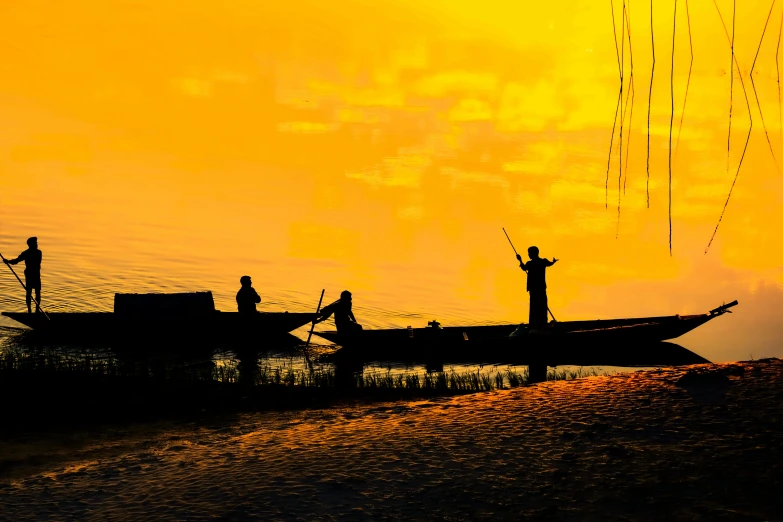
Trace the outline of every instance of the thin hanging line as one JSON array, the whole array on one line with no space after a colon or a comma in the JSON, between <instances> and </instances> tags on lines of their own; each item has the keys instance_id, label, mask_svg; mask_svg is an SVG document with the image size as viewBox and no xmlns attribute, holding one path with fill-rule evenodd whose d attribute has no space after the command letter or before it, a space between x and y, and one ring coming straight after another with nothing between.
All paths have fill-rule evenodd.
<instances>
[{"instance_id":1,"label":"thin hanging line","mask_svg":"<svg viewBox=\"0 0 783 522\"><path fill-rule=\"evenodd\" d=\"M765 121L755 85L755 82L753 76L753 72L763 41L768 23L771 17L772 12L776 0L773 0L765 24L753 63L750 72L751 83L752 87L759 111L762 125L773 161L778 172L780 175L780 170L774 153L766 126Z\"/></svg>"},{"instance_id":2,"label":"thin hanging line","mask_svg":"<svg viewBox=\"0 0 783 522\"><path fill-rule=\"evenodd\" d=\"M669 244L670 256L672 256L672 214L671 210L672 204L671 198L672 190L672 148L671 150L673 123L675 106L674 105L674 67L675 47L676 25L677 0L674 0L674 18L672 38L672 54L670 80L671 104L670 129L669 136L669 154L668 169L669 173L668 194L668 208L669 230Z\"/></svg>"},{"instance_id":3,"label":"thin hanging line","mask_svg":"<svg viewBox=\"0 0 783 522\"><path fill-rule=\"evenodd\" d=\"M729 171L730 159L730 145L731 127L733 103L733 76L735 56L734 49L735 30L736 8L736 0L734 0L733 5L732 31L731 40L731 59L730 66L731 64L730 85L730 97L729 120L728 128L727 149L727 175Z\"/></svg>"},{"instance_id":4,"label":"thin hanging line","mask_svg":"<svg viewBox=\"0 0 783 522\"><path fill-rule=\"evenodd\" d=\"M650 0L650 24L651 32L652 54L652 67L649 92L648 101L647 141L647 178L646 189L647 209L650 205L649 191L650 169L650 129L651 107L651 101L653 89L653 84L655 65L655 50L654 39L653 16L653 0ZM783 136L783 131L781 131L781 135ZM783 28L783 20L781 26Z\"/></svg>"},{"instance_id":5,"label":"thin hanging line","mask_svg":"<svg viewBox=\"0 0 783 522\"><path fill-rule=\"evenodd\" d=\"M741 83L746 102L750 124L742 154L738 164L737 170L718 221L708 244L705 250L706 255L717 233L719 226L721 223L738 177L748 146L753 126L753 122L750 102L738 62L733 52L733 39L730 39L728 31L719 8L715 0L713 1L724 29L727 39L732 47L733 64L737 66L738 75Z\"/></svg>"},{"instance_id":6,"label":"thin hanging line","mask_svg":"<svg viewBox=\"0 0 783 522\"><path fill-rule=\"evenodd\" d=\"M783 13L782 13L777 46L776 55L777 87L778 85L779 111L779 127L780 139L783 139L783 104L781 101L780 72L779 63L779 53L780 49L781 37L783 34Z\"/></svg>"},{"instance_id":7,"label":"thin hanging line","mask_svg":"<svg viewBox=\"0 0 783 522\"><path fill-rule=\"evenodd\" d=\"M688 31L690 54L690 61L685 93L683 103L677 138L675 149L675 160L676 160L684 117L691 75L694 57L693 52L692 36L689 12L689 5L688 0L686 0L686 13L688 25Z\"/></svg>"},{"instance_id":8,"label":"thin hanging line","mask_svg":"<svg viewBox=\"0 0 783 522\"><path fill-rule=\"evenodd\" d=\"M617 42L617 34L615 18L614 14L613 1L610 0L610 4L612 17L614 38L618 70L620 73L621 82L613 125L608 156L605 186L605 209L608 209L608 184L613 143L617 121L617 118L621 102L622 88L622 75L619 50Z\"/></svg>"},{"instance_id":9,"label":"thin hanging line","mask_svg":"<svg viewBox=\"0 0 783 522\"><path fill-rule=\"evenodd\" d=\"M622 170L623 164L622 166L623 128L624 118L623 107L621 104L620 111L619 147L619 160L618 164L619 168L618 181L617 223L616 234L616 240L619 235L619 229L621 205L621 183L623 171ZM625 33L623 30L625 23L626 11L625 0L623 0L622 20L621 29L621 41L620 48L621 52L620 85L620 98L622 101L622 92L624 84L624 53Z\"/></svg>"},{"instance_id":10,"label":"thin hanging line","mask_svg":"<svg viewBox=\"0 0 783 522\"><path fill-rule=\"evenodd\" d=\"M629 44L630 67L629 84L629 93L626 100L626 108L627 110L628 98L630 98L630 110L628 128L628 138L626 144L625 171L625 175L623 179L623 195L625 195L628 176L628 164L630 148L630 144L632 133L631 131L632 127L633 109L635 96L633 57L631 41L630 14L630 0L627 0L628 12L626 19L626 26Z\"/></svg>"}]
</instances>

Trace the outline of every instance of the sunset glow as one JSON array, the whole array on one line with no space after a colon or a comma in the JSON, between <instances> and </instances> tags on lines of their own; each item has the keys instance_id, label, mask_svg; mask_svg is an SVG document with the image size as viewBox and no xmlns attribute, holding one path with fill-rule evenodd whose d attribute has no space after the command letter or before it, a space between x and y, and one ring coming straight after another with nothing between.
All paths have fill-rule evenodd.
<instances>
[{"instance_id":1,"label":"sunset glow","mask_svg":"<svg viewBox=\"0 0 783 522\"><path fill-rule=\"evenodd\" d=\"M261 310L314 310L322 287L333 301L345 287L354 292L356 314L367 325L423 326L434 317L445 324L526 321L525 279L500 228L505 226L520 253L535 243L545 257L563 260L548 272L550 306L560 320L704 312L726 300L739 299L736 321L759 332L755 355L779 355L783 332L770 311L782 303L783 159L776 54L782 6L775 7L750 81L749 75L769 10L769 2L738 2L730 153L727 170L731 51L714 2L694 0L689 3L694 62L678 146L678 134L690 58L685 1L678 2L673 85L672 256L669 252L668 185L673 4L654 1L655 73L651 106L649 201L647 209L647 100L652 62L649 2L629 2L634 89L623 129L623 157L616 133L607 183L607 162L619 84L610 2L396 1L205 2L87 0L5 2L0 12L0 252L16 257L31 234L41 238L45 303L53 309L107 310L117 291L213 290L219 308L232 310L240 275L250 274L263 299ZM692 334L693 349L710 346L713 359L724 360L731 349L712 346L719 337L728 345L741 331L735 321ZM8 273L0 279L0 309L23 309L23 294ZM752 115L753 126L747 153L716 239L704 255L740 161ZM626 37L624 51L624 108L631 70ZM724 20L731 21L731 2L717 1ZM622 2L614 1L615 24L620 31ZM762 123L762 115L777 162L773 160ZM751 101L749 115L739 74Z\"/></svg>"}]
</instances>

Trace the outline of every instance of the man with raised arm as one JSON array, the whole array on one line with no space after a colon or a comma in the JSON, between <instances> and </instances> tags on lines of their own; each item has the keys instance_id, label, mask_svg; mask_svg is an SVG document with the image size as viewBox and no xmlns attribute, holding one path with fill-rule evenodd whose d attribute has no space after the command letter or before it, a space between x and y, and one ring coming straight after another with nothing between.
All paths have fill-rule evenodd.
<instances>
[{"instance_id":1,"label":"man with raised arm","mask_svg":"<svg viewBox=\"0 0 783 522\"><path fill-rule=\"evenodd\" d=\"M539 258L539 250L535 245L527 249L530 259L527 263L523 262L521 256L517 254L517 258L522 269L527 273L527 290L530 296L529 325L534 328L545 326L548 322L548 301L546 291L546 283L545 276L546 268L555 264L559 260L555 258L551 261L545 258Z\"/></svg>"},{"instance_id":2,"label":"man with raised arm","mask_svg":"<svg viewBox=\"0 0 783 522\"><path fill-rule=\"evenodd\" d=\"M5 263L15 265L21 261L25 261L25 268L24 272L25 276L26 300L28 313L32 313L31 305L32 297L32 291L35 290L36 313L40 312L41 276L42 251L38 249L37 237L30 237L27 241L28 249L21 253L17 258L9 260L5 260Z\"/></svg>"}]
</instances>

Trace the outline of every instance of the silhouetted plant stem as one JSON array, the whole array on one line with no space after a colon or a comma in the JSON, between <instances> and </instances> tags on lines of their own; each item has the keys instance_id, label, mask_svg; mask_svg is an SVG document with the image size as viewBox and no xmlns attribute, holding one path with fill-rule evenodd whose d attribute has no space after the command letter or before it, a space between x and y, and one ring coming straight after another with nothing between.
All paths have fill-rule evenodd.
<instances>
[{"instance_id":1,"label":"silhouetted plant stem","mask_svg":"<svg viewBox=\"0 0 783 522\"><path fill-rule=\"evenodd\" d=\"M621 104L620 111L619 149L619 160L618 164L619 168L618 181L617 221L616 238L619 236L619 225L620 219L621 197L622 165L623 132L624 116L623 107ZM623 5L621 27L621 35L620 50L621 54L620 78L620 100L622 100L622 94L624 83L624 48L625 34L623 29L625 25L626 13L626 9L625 0L623 0Z\"/></svg>"},{"instance_id":2,"label":"silhouetted plant stem","mask_svg":"<svg viewBox=\"0 0 783 522\"><path fill-rule=\"evenodd\" d=\"M762 125L773 161L779 174L780 170L774 153L766 126L765 121L755 85L755 82L753 77L753 73L756 63L763 41L765 34L776 0L773 0L764 26L758 47L750 71L750 78L752 87L759 111Z\"/></svg>"},{"instance_id":3,"label":"silhouetted plant stem","mask_svg":"<svg viewBox=\"0 0 783 522\"><path fill-rule=\"evenodd\" d=\"M628 100L630 97L630 108L628 128L628 137L626 145L625 172L625 176L623 182L623 195L625 195L628 175L628 163L630 147L633 111L635 92L633 65L633 57L631 40L630 17L630 0L628 0L628 14L626 18L626 27L629 43L630 68L629 83L629 92L626 98L626 112L628 112Z\"/></svg>"},{"instance_id":4,"label":"silhouetted plant stem","mask_svg":"<svg viewBox=\"0 0 783 522\"><path fill-rule=\"evenodd\" d=\"M650 83L648 101L647 141L647 178L646 189L647 209L650 205L649 192L650 168L650 128L651 106L651 101L653 88L653 84L655 65L655 53L653 19L653 1L650 0L650 23L651 33L652 55L652 66Z\"/></svg>"},{"instance_id":5,"label":"silhouetted plant stem","mask_svg":"<svg viewBox=\"0 0 783 522\"><path fill-rule=\"evenodd\" d=\"M671 210L672 206L672 152L671 148L674 112L674 88L673 84L674 76L675 38L676 34L676 22L677 0L674 0L674 18L672 42L672 54L670 80L671 104L670 129L669 136L669 155L668 169L669 173L668 194L668 208L669 230L669 243L670 257L672 254L672 214Z\"/></svg>"},{"instance_id":6,"label":"silhouetted plant stem","mask_svg":"<svg viewBox=\"0 0 783 522\"><path fill-rule=\"evenodd\" d=\"M688 0L686 0L686 12L688 27L688 31L690 55L690 61L687 79L686 86L678 132L677 140L675 148L675 160L678 151L682 126L683 124L686 105L689 88L689 84L691 76L694 57L693 52L692 36L689 12L689 5Z\"/></svg>"},{"instance_id":7,"label":"silhouetted plant stem","mask_svg":"<svg viewBox=\"0 0 783 522\"><path fill-rule=\"evenodd\" d=\"M779 53L781 40L781 36L783 36L783 15L782 13L776 52L776 61L777 83L778 88L779 110L779 134L781 139L783 139L783 104L781 101L780 72L779 65Z\"/></svg>"},{"instance_id":8,"label":"silhouetted plant stem","mask_svg":"<svg viewBox=\"0 0 783 522\"><path fill-rule=\"evenodd\" d=\"M729 171L730 161L730 147L731 125L733 105L733 74L735 58L734 47L735 30L736 8L736 0L734 0L733 5L732 31L731 40L730 83L730 98L729 119L727 145L727 175Z\"/></svg>"},{"instance_id":9,"label":"silhouetted plant stem","mask_svg":"<svg viewBox=\"0 0 783 522\"><path fill-rule=\"evenodd\" d=\"M605 208L608 209L608 184L613 144L613 140L616 128L618 114L622 100L622 71L619 48L617 40L617 36L616 23L614 14L613 1L610 0L610 5L612 18L614 39L618 69L620 77L620 89L618 93L618 98L610 140L610 144L607 165L605 184Z\"/></svg>"},{"instance_id":10,"label":"silhouetted plant stem","mask_svg":"<svg viewBox=\"0 0 783 522\"><path fill-rule=\"evenodd\" d=\"M741 157L738 164L737 170L718 221L708 244L705 250L706 255L717 233L719 226L721 223L738 177L748 146L752 130L753 124L750 102L738 62L733 51L734 40L730 37L721 13L719 8L715 0L713 2L719 15L723 28L732 48L732 64L737 66L738 73L748 109L748 114L750 123L745 143Z\"/></svg>"}]
</instances>

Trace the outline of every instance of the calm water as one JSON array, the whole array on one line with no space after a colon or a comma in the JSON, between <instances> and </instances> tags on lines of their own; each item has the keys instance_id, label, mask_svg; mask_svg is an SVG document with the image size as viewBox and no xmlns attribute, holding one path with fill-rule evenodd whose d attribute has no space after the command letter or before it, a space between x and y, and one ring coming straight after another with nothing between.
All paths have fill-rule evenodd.
<instances>
[{"instance_id":1,"label":"calm water","mask_svg":"<svg viewBox=\"0 0 783 522\"><path fill-rule=\"evenodd\" d=\"M607 189L607 157L619 82L609 6L575 1L568 8L489 2L383 2L372 6L351 2L331 8L316 2L303 6L159 2L88 2L43 10L22 3L5 9L0 23L0 253L17 256L29 235L39 236L43 257L43 300L46 310L111 310L114 292L212 290L219 309L232 310L240 275L249 274L263 299L261 310L314 311L322 287L328 304L345 288L353 292L357 319L367 327L422 326L434 318L447 325L524 321L528 315L525 279L500 228L505 226L520 251L536 243L545 257L562 259L548 274L550 306L559 320L699 313L738 298L735 310L676 341L714 362L783 355L782 205L783 185L758 116L761 107L775 155L782 159L774 38L764 40L753 76L759 102L748 114L735 67L731 152L727 158L730 53L714 4L690 6L695 58L679 143L677 134L687 79L689 55L685 14L679 10L673 82L676 106L672 161L672 256L669 252L668 187L672 12L655 5L656 66L650 121L649 209L647 205L647 95L651 66L649 12L634 6L630 17L634 58L633 116L625 112L622 179L616 133ZM767 12L766 4L750 1L737 10L736 58L746 84ZM0 266L0 310L24 310L23 293L9 271ZM754 125L747 154L715 243L704 253L735 173L752 115ZM627 54L625 93L631 92Z\"/></svg>"}]
</instances>

